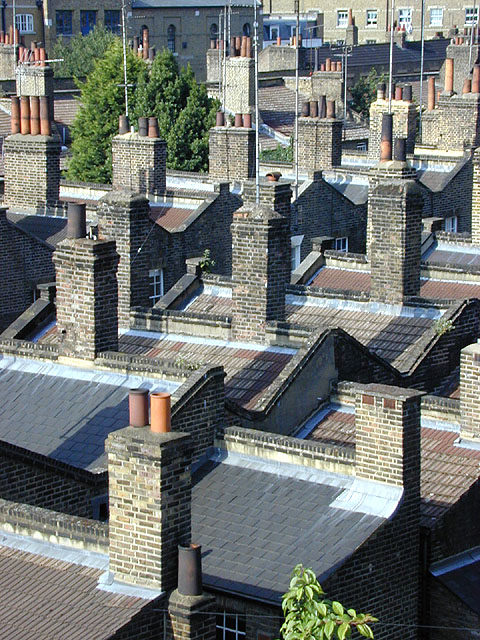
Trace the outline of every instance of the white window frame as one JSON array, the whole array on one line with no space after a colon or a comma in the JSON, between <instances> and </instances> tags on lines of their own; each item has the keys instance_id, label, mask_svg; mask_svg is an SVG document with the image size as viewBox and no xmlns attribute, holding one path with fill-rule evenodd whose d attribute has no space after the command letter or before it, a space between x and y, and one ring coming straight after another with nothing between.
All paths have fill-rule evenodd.
<instances>
[{"instance_id":1,"label":"white window frame","mask_svg":"<svg viewBox=\"0 0 480 640\"><path fill-rule=\"evenodd\" d=\"M458 217L456 216L450 216L444 219L444 230L447 232L453 233L457 233L458 225Z\"/></svg>"},{"instance_id":2,"label":"white window frame","mask_svg":"<svg viewBox=\"0 0 480 640\"><path fill-rule=\"evenodd\" d=\"M407 27L412 25L412 14L413 12L411 7L398 8L398 25Z\"/></svg>"},{"instance_id":3,"label":"white window frame","mask_svg":"<svg viewBox=\"0 0 480 640\"><path fill-rule=\"evenodd\" d=\"M441 7L430 7L429 9L430 15L430 19L429 26L439 27L443 26L443 8ZM438 12L439 18L438 17L434 19L434 12Z\"/></svg>"},{"instance_id":4,"label":"white window frame","mask_svg":"<svg viewBox=\"0 0 480 640\"><path fill-rule=\"evenodd\" d=\"M162 267L158 269L149 270L149 285L153 290L153 294L149 296L152 306L156 304L161 298L164 294L164 271Z\"/></svg>"},{"instance_id":5,"label":"white window frame","mask_svg":"<svg viewBox=\"0 0 480 640\"><path fill-rule=\"evenodd\" d=\"M34 30L34 25L33 14L24 13L26 14L16 14L16 25L18 29L20 34L31 34L35 33Z\"/></svg>"},{"instance_id":6,"label":"white window frame","mask_svg":"<svg viewBox=\"0 0 480 640\"><path fill-rule=\"evenodd\" d=\"M217 613L216 620L216 624L217 636L218 640L226 640L226 632L235 634L235 640L245 640L246 636L246 631L239 630L239 614L224 611L223 613ZM226 617L230 617L235 619L235 629L226 626Z\"/></svg>"},{"instance_id":7,"label":"white window frame","mask_svg":"<svg viewBox=\"0 0 480 640\"><path fill-rule=\"evenodd\" d=\"M336 16L336 24L337 28L346 29L348 26L348 9L337 9Z\"/></svg>"},{"instance_id":8,"label":"white window frame","mask_svg":"<svg viewBox=\"0 0 480 640\"><path fill-rule=\"evenodd\" d=\"M347 253L348 251L348 237L338 237L334 239L334 250Z\"/></svg>"},{"instance_id":9,"label":"white window frame","mask_svg":"<svg viewBox=\"0 0 480 640\"><path fill-rule=\"evenodd\" d=\"M301 261L301 245L304 239L304 235L300 235L296 236L291 236L291 271L293 272L299 265Z\"/></svg>"},{"instance_id":10,"label":"white window frame","mask_svg":"<svg viewBox=\"0 0 480 640\"><path fill-rule=\"evenodd\" d=\"M280 34L280 27L278 26L270 26L270 39L276 41L277 38Z\"/></svg>"},{"instance_id":11,"label":"white window frame","mask_svg":"<svg viewBox=\"0 0 480 640\"><path fill-rule=\"evenodd\" d=\"M472 26L478 23L478 6L474 7L472 6L470 7L465 7L465 26ZM469 14L469 17L467 17L467 14Z\"/></svg>"},{"instance_id":12,"label":"white window frame","mask_svg":"<svg viewBox=\"0 0 480 640\"><path fill-rule=\"evenodd\" d=\"M374 9L368 9L366 12L366 28L377 28L378 26L378 10Z\"/></svg>"}]
</instances>

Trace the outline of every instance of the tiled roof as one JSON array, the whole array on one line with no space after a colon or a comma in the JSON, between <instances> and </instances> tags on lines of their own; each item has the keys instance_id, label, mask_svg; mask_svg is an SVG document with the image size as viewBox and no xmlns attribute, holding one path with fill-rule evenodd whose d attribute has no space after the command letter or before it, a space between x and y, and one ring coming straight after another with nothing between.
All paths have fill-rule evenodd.
<instances>
[{"instance_id":1,"label":"tiled roof","mask_svg":"<svg viewBox=\"0 0 480 640\"><path fill-rule=\"evenodd\" d=\"M431 252L424 256L423 261L429 265L452 266L450 267L466 268L473 267L480 270L480 251L472 246L463 250L459 247L450 247L445 244L436 244Z\"/></svg>"},{"instance_id":2,"label":"tiled roof","mask_svg":"<svg viewBox=\"0 0 480 640\"><path fill-rule=\"evenodd\" d=\"M8 220L23 231L47 243L51 248L55 248L58 243L66 237L67 218L19 214L8 211L7 216Z\"/></svg>"},{"instance_id":3,"label":"tiled roof","mask_svg":"<svg viewBox=\"0 0 480 640\"><path fill-rule=\"evenodd\" d=\"M67 126L71 126L80 107L80 101L71 94L65 94L63 95L56 95L54 101L54 117L55 121Z\"/></svg>"},{"instance_id":4,"label":"tiled roof","mask_svg":"<svg viewBox=\"0 0 480 640\"><path fill-rule=\"evenodd\" d=\"M207 364L213 364L224 367L226 373L225 388L227 397L247 409L253 408L264 393L292 358L292 354L287 352L280 353L270 350L251 349L220 345L183 341L179 338L172 340L164 336L160 337L154 334L150 337L145 337L125 334L121 336L119 348L121 352L150 357L160 356L165 359L177 361Z\"/></svg>"},{"instance_id":5,"label":"tiled roof","mask_svg":"<svg viewBox=\"0 0 480 640\"><path fill-rule=\"evenodd\" d=\"M295 107L295 91L280 85L281 86L259 87L259 107L263 121L267 125L285 135L290 136L293 130ZM300 112L302 102L308 99L300 94L299 99L299 110Z\"/></svg>"},{"instance_id":6,"label":"tiled roof","mask_svg":"<svg viewBox=\"0 0 480 640\"><path fill-rule=\"evenodd\" d=\"M125 427L128 423L128 389L135 384L126 376L109 375L102 372L89 374L64 366L5 358L1 360L0 377L0 440L51 458L75 467L96 472L105 470L104 442L109 432ZM166 390L165 382L159 380L136 379L142 387Z\"/></svg>"},{"instance_id":7,"label":"tiled roof","mask_svg":"<svg viewBox=\"0 0 480 640\"><path fill-rule=\"evenodd\" d=\"M182 208L170 206L156 206L151 208L150 218L157 224L168 231L173 231L185 224L189 217L195 213L195 209L187 208Z\"/></svg>"},{"instance_id":8,"label":"tiled roof","mask_svg":"<svg viewBox=\"0 0 480 640\"><path fill-rule=\"evenodd\" d=\"M192 502L192 539L202 545L204 581L205 585L277 602L288 586L293 567L300 561L314 569L321 581L337 566L346 560L384 521L382 517L344 508L337 508L332 504L347 488L327 481L328 474L301 467L303 474L309 475L309 481L290 475L282 475L284 465L277 463L256 468L251 458L232 465L228 457L224 463L210 462L194 475Z\"/></svg>"},{"instance_id":9,"label":"tiled roof","mask_svg":"<svg viewBox=\"0 0 480 640\"><path fill-rule=\"evenodd\" d=\"M458 438L458 432L433 428L421 427L421 438L422 461L421 470L421 507L422 523L427 526L432 524L437 519L460 498L479 477L480 471L480 450L469 449L453 445ZM327 443L344 444L355 447L355 429L354 414L333 409L321 423L317 425L308 438Z\"/></svg>"},{"instance_id":10,"label":"tiled roof","mask_svg":"<svg viewBox=\"0 0 480 640\"><path fill-rule=\"evenodd\" d=\"M337 290L368 291L370 290L371 277L369 272L340 269L332 267L324 267L316 274L311 283L311 286L321 288ZM461 300L471 298L480 298L480 281L478 284L466 282L429 279L422 278L420 282L420 296L433 299L442 299Z\"/></svg>"},{"instance_id":11,"label":"tiled roof","mask_svg":"<svg viewBox=\"0 0 480 640\"><path fill-rule=\"evenodd\" d=\"M106 640L111 637L134 617L149 602L141 598L102 591L96 588L102 570L79 565L8 547L2 545L0 535L0 591L2 595L0 613L0 633L3 640L91 640Z\"/></svg>"}]
</instances>

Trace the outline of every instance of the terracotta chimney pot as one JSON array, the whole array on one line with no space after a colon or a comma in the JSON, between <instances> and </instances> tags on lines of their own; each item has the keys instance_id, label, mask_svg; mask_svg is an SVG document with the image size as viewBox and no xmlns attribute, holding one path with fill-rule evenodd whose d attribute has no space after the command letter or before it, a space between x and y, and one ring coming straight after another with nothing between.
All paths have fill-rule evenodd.
<instances>
[{"instance_id":1,"label":"terracotta chimney pot","mask_svg":"<svg viewBox=\"0 0 480 640\"><path fill-rule=\"evenodd\" d=\"M169 393L161 392L157 392L150 395L150 410L151 415L150 419L151 425L151 431L155 433L166 433L171 431L171 397Z\"/></svg>"}]
</instances>

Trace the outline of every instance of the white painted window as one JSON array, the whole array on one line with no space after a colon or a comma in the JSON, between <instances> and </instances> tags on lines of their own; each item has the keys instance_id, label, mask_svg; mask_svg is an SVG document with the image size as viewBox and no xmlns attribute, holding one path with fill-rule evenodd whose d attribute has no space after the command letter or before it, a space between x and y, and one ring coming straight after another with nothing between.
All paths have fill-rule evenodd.
<instances>
[{"instance_id":1,"label":"white painted window","mask_svg":"<svg viewBox=\"0 0 480 640\"><path fill-rule=\"evenodd\" d=\"M444 227L446 232L451 232L455 233L457 232L457 228L458 220L457 216L446 217L444 223Z\"/></svg>"},{"instance_id":2,"label":"white painted window","mask_svg":"<svg viewBox=\"0 0 480 640\"><path fill-rule=\"evenodd\" d=\"M367 151L367 143L365 142L360 142L356 144L356 149L360 151Z\"/></svg>"},{"instance_id":3,"label":"white painted window","mask_svg":"<svg viewBox=\"0 0 480 640\"><path fill-rule=\"evenodd\" d=\"M412 9L410 8L400 8L398 14L398 23L400 27L404 26L406 27L410 27L412 22Z\"/></svg>"},{"instance_id":4,"label":"white painted window","mask_svg":"<svg viewBox=\"0 0 480 640\"><path fill-rule=\"evenodd\" d=\"M477 23L478 21L478 7L466 7L465 10L465 25L472 25Z\"/></svg>"},{"instance_id":5,"label":"white painted window","mask_svg":"<svg viewBox=\"0 0 480 640\"><path fill-rule=\"evenodd\" d=\"M366 15L366 27L377 27L378 25L378 11L376 10L367 10Z\"/></svg>"},{"instance_id":6,"label":"white painted window","mask_svg":"<svg viewBox=\"0 0 480 640\"><path fill-rule=\"evenodd\" d=\"M348 25L348 10L347 10L341 9L343 10L337 10L337 27L340 28L346 28Z\"/></svg>"},{"instance_id":7,"label":"white painted window","mask_svg":"<svg viewBox=\"0 0 480 640\"><path fill-rule=\"evenodd\" d=\"M377 42L377 40L375 39L366 39L366 41L365 41L367 45L370 44L370 45L372 44L376 44Z\"/></svg>"},{"instance_id":8,"label":"white painted window","mask_svg":"<svg viewBox=\"0 0 480 640\"><path fill-rule=\"evenodd\" d=\"M16 25L19 30L20 34L34 33L34 29L33 14L16 14Z\"/></svg>"},{"instance_id":9,"label":"white painted window","mask_svg":"<svg viewBox=\"0 0 480 640\"><path fill-rule=\"evenodd\" d=\"M278 38L279 34L279 27L270 27L270 38L271 40L275 40Z\"/></svg>"},{"instance_id":10,"label":"white painted window","mask_svg":"<svg viewBox=\"0 0 480 640\"><path fill-rule=\"evenodd\" d=\"M430 26L442 26L443 24L443 8L431 8L430 11Z\"/></svg>"},{"instance_id":11,"label":"white painted window","mask_svg":"<svg viewBox=\"0 0 480 640\"><path fill-rule=\"evenodd\" d=\"M245 616L233 613L225 612L216 615L216 636L217 640L245 640L246 631Z\"/></svg>"},{"instance_id":12,"label":"white painted window","mask_svg":"<svg viewBox=\"0 0 480 640\"><path fill-rule=\"evenodd\" d=\"M334 245L334 250L344 252L348 252L348 237L338 237L340 238L335 238Z\"/></svg>"},{"instance_id":13,"label":"white painted window","mask_svg":"<svg viewBox=\"0 0 480 640\"><path fill-rule=\"evenodd\" d=\"M301 261L301 246L304 236L305 235L291 236L291 270L294 271L299 265Z\"/></svg>"},{"instance_id":14,"label":"white painted window","mask_svg":"<svg viewBox=\"0 0 480 640\"><path fill-rule=\"evenodd\" d=\"M149 279L150 293L149 297L151 301L152 307L164 294L164 276L163 269L154 269L149 271Z\"/></svg>"}]
</instances>

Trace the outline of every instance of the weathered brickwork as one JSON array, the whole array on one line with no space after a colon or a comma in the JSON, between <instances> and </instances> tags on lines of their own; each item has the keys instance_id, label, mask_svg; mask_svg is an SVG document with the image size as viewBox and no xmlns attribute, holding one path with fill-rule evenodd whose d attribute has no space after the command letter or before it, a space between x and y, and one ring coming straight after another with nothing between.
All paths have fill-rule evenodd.
<instances>
[{"instance_id":1,"label":"weathered brickwork","mask_svg":"<svg viewBox=\"0 0 480 640\"><path fill-rule=\"evenodd\" d=\"M98 474L93 474L74 469L60 462L3 442L0 445L0 494L3 499L24 503L80 517L92 518L94 514L92 508L92 499L107 493L107 480L106 473Z\"/></svg>"},{"instance_id":2,"label":"weathered brickwork","mask_svg":"<svg viewBox=\"0 0 480 640\"><path fill-rule=\"evenodd\" d=\"M255 133L254 129L239 127L216 127L210 130L209 145L209 174L212 179L221 181L246 180L254 178L255 174Z\"/></svg>"},{"instance_id":3,"label":"weathered brickwork","mask_svg":"<svg viewBox=\"0 0 480 640\"><path fill-rule=\"evenodd\" d=\"M67 239L60 242L53 256L56 269L57 295L57 327L60 338L60 351L63 355L89 359L93 359L102 351L118 349L118 292L116 272L118 265L118 255L115 248L115 242L85 239Z\"/></svg>"},{"instance_id":4,"label":"weathered brickwork","mask_svg":"<svg viewBox=\"0 0 480 640\"><path fill-rule=\"evenodd\" d=\"M110 568L117 580L167 591L177 587L178 544L190 544L191 530L191 481L189 467L191 463L191 445L189 435L177 433L152 433L148 427L142 428L128 427L110 434L105 442L108 456L110 518L109 523L109 540Z\"/></svg>"},{"instance_id":5,"label":"weathered brickwork","mask_svg":"<svg viewBox=\"0 0 480 640\"><path fill-rule=\"evenodd\" d=\"M60 181L60 156L61 146L60 139L57 135L49 136L15 134L7 137L4 142L4 157L5 189L4 202L11 210L32 213L46 213L49 209L53 209L58 205Z\"/></svg>"},{"instance_id":6,"label":"weathered brickwork","mask_svg":"<svg viewBox=\"0 0 480 640\"><path fill-rule=\"evenodd\" d=\"M172 431L190 434L192 445L192 459L194 463L206 453L209 448L214 446L215 433L223 424L225 416L225 402L224 371L222 367L210 368L206 373L204 367L192 373L187 382L176 391L173 398L178 395L179 399L172 408Z\"/></svg>"},{"instance_id":7,"label":"weathered brickwork","mask_svg":"<svg viewBox=\"0 0 480 640\"><path fill-rule=\"evenodd\" d=\"M417 118L417 108L414 103L401 100L392 100L393 126L393 139L400 138L407 138L406 147L407 153L413 153L415 145L416 128ZM368 157L371 162L378 162L380 159L380 146L383 113L388 113L388 100L381 99L372 103L370 107Z\"/></svg>"},{"instance_id":8,"label":"weathered brickwork","mask_svg":"<svg viewBox=\"0 0 480 640\"><path fill-rule=\"evenodd\" d=\"M233 309L232 336L237 340L264 341L266 324L270 320L283 320L285 316L285 290L290 278L290 223L288 218L282 216L269 207L257 205L247 209L243 209L235 213L232 228L232 245Z\"/></svg>"},{"instance_id":9,"label":"weathered brickwork","mask_svg":"<svg viewBox=\"0 0 480 640\"><path fill-rule=\"evenodd\" d=\"M472 69L472 65L478 60L479 46L475 44L472 45L470 55L470 45L469 38L466 38L464 43L460 45L452 43L447 46L445 58L450 58L454 61L453 90L458 94L462 94L463 83L464 79L470 77ZM445 64L443 64L439 75L439 83L437 86L443 87L445 79Z\"/></svg>"},{"instance_id":10,"label":"weathered brickwork","mask_svg":"<svg viewBox=\"0 0 480 640\"><path fill-rule=\"evenodd\" d=\"M480 245L480 150L476 150L472 159L472 190L471 213L471 232L472 242L477 245Z\"/></svg>"},{"instance_id":11,"label":"weathered brickwork","mask_svg":"<svg viewBox=\"0 0 480 640\"><path fill-rule=\"evenodd\" d=\"M53 84L53 70L50 66L40 67L32 65L19 65L16 69L16 87L18 96L47 96L53 98L54 89Z\"/></svg>"},{"instance_id":12,"label":"weathered brickwork","mask_svg":"<svg viewBox=\"0 0 480 640\"><path fill-rule=\"evenodd\" d=\"M310 179L302 184L297 201L294 206L291 229L293 235L304 235L301 247L301 261L313 250L313 239L320 236L341 237L348 237L348 250L359 254L365 252L365 241L367 214L367 204L356 204L340 193L323 179L321 172L312 172Z\"/></svg>"},{"instance_id":13,"label":"weathered brickwork","mask_svg":"<svg viewBox=\"0 0 480 640\"><path fill-rule=\"evenodd\" d=\"M471 147L477 147L480 142L480 94L467 94L449 96L441 93L436 109L428 112L422 117L422 142L436 147L443 150L460 150Z\"/></svg>"},{"instance_id":14,"label":"weathered brickwork","mask_svg":"<svg viewBox=\"0 0 480 640\"><path fill-rule=\"evenodd\" d=\"M461 420L461 437L475 440L480 439L480 344L476 343L466 347L461 351L460 366L460 398Z\"/></svg>"},{"instance_id":15,"label":"weathered brickwork","mask_svg":"<svg viewBox=\"0 0 480 640\"><path fill-rule=\"evenodd\" d=\"M225 105L226 110L232 113L245 114L250 113L254 110L255 98L254 67L254 62L253 58L239 57L229 57L226 61L226 68L225 72L226 78Z\"/></svg>"},{"instance_id":16,"label":"weathered brickwork","mask_svg":"<svg viewBox=\"0 0 480 640\"><path fill-rule=\"evenodd\" d=\"M169 617L167 624L166 635L166 640L215 640L216 636L216 608L215 597L205 593L199 596L187 596L180 594L176 589L170 596L168 605Z\"/></svg>"},{"instance_id":17,"label":"weathered brickwork","mask_svg":"<svg viewBox=\"0 0 480 640\"><path fill-rule=\"evenodd\" d=\"M418 295L420 286L421 228L423 201L421 191L413 180L399 180L392 175L390 181L382 180L371 190L370 205L372 232L372 240L370 253L372 282L370 296L371 300L392 304L401 304L405 296Z\"/></svg>"},{"instance_id":18,"label":"weathered brickwork","mask_svg":"<svg viewBox=\"0 0 480 640\"><path fill-rule=\"evenodd\" d=\"M123 190L114 190L101 199L97 209L99 233L100 239L114 241L120 258L117 272L118 290L118 323L120 328L130 328L130 308L136 306L149 306L149 255L148 248L145 243L153 225L149 218L150 212L148 198Z\"/></svg>"},{"instance_id":19,"label":"weathered brickwork","mask_svg":"<svg viewBox=\"0 0 480 640\"><path fill-rule=\"evenodd\" d=\"M476 629L480 628L480 616L471 609L455 595L435 577L429 575L429 601L434 614L430 620L430 624L435 627L435 640L463 640L469 636L474 638L477 633L476 631L466 631L466 629Z\"/></svg>"},{"instance_id":20,"label":"weathered brickwork","mask_svg":"<svg viewBox=\"0 0 480 640\"><path fill-rule=\"evenodd\" d=\"M283 181L271 182L261 177L259 185L259 204L271 207L278 213L283 216L289 218L291 213L291 208L292 190L290 181ZM256 184L252 180L244 183L242 196L244 205L249 206L255 204L256 200Z\"/></svg>"},{"instance_id":21,"label":"weathered brickwork","mask_svg":"<svg viewBox=\"0 0 480 640\"><path fill-rule=\"evenodd\" d=\"M112 141L112 164L113 176L112 181L114 189L118 188L146 194L160 195L165 193L166 185L166 142L159 138L150 138L134 132L115 136Z\"/></svg>"},{"instance_id":22,"label":"weathered brickwork","mask_svg":"<svg viewBox=\"0 0 480 640\"><path fill-rule=\"evenodd\" d=\"M308 173L317 170L328 170L341 164L342 121L333 119L302 117L298 119L298 136L299 142L298 159L299 171Z\"/></svg>"},{"instance_id":23,"label":"weathered brickwork","mask_svg":"<svg viewBox=\"0 0 480 640\"><path fill-rule=\"evenodd\" d=\"M9 223L6 216L6 208L0 208L0 264L2 265L0 281L0 299L1 313L0 318L2 330L33 302L33 290L36 283L42 281L51 281L55 279L55 272L52 260L52 250L46 245L36 241Z\"/></svg>"},{"instance_id":24,"label":"weathered brickwork","mask_svg":"<svg viewBox=\"0 0 480 640\"><path fill-rule=\"evenodd\" d=\"M336 105L336 116L343 119L343 103L344 93L343 72L332 71L328 72L317 71L312 74L311 79L311 90L313 99L318 100L321 96L325 96L327 100L334 100Z\"/></svg>"}]
</instances>

